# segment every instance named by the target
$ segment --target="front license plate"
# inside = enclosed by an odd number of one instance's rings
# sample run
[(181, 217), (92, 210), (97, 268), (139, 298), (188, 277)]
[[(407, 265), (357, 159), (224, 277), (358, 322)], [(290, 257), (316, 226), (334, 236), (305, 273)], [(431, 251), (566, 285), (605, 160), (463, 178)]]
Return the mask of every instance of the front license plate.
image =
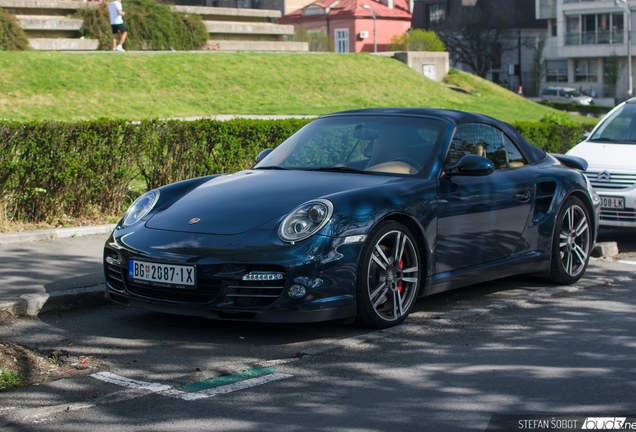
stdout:
[(616, 209), (624, 209), (624, 198), (620, 197), (606, 197), (600, 196), (601, 202), (601, 208)]
[(181, 287), (186, 288), (191, 288), (196, 286), (196, 274), (194, 266), (186, 266), (154, 263), (134, 260), (129, 260), (129, 278), (141, 281), (151, 282), (155, 285), (162, 285), (177, 288)]

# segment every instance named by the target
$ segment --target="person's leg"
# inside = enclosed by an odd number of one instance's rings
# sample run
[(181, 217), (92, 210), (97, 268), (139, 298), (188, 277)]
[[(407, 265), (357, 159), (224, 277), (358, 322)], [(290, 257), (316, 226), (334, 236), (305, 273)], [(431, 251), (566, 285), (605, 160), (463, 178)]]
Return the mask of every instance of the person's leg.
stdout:
[(114, 51), (117, 45), (117, 40), (116, 35), (117, 34), (113, 35), (113, 49)]
[(125, 40), (127, 35), (127, 31), (124, 31), (122, 34), (119, 45), (123, 45), (123, 44)]

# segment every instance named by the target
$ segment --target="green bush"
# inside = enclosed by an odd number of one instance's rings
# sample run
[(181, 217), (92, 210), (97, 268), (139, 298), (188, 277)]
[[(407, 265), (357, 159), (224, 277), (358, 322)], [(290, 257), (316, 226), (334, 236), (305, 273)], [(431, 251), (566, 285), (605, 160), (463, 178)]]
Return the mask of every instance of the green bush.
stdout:
[(594, 126), (588, 125), (568, 125), (558, 124), (554, 121), (544, 121), (539, 123), (527, 122), (519, 122), (512, 124), (521, 135), (536, 146), (550, 153), (558, 153), (563, 154), (583, 139), (583, 134), (592, 130)]
[(134, 127), (123, 121), (102, 120), (92, 122), (62, 123), (32, 122), (28, 123), (0, 122), (0, 198), (5, 218), (27, 221), (43, 221), (63, 215), (82, 216), (94, 211), (109, 214), (121, 211), (130, 183), (137, 169), (136, 164), (145, 149), (138, 145), (133, 145), (131, 138)]
[(29, 42), (22, 28), (15, 17), (0, 8), (0, 51), (22, 51), (30, 48)]
[[(124, 20), (128, 33), (123, 47), (128, 50), (198, 50), (206, 44), (209, 34), (205, 25), (199, 16), (194, 14), (190, 15), (171, 11), (170, 5), (152, 0), (126, 0), (124, 7), (125, 13)], [(83, 36), (100, 40), (99, 50), (112, 50), (112, 35), (107, 4), (103, 3), (98, 8), (79, 10), (74, 16), (85, 19), (80, 32)]]
[(413, 29), (401, 35), (396, 35), (392, 37), (391, 41), (387, 46), (387, 51), (426, 51), (441, 52), (446, 50), (443, 43), (434, 32), (421, 29)]
[(540, 103), (553, 108), (561, 111), (574, 112), (578, 112), (583, 115), (590, 114), (596, 116), (601, 116), (606, 114), (614, 108), (613, 106), (591, 105), (582, 105), (574, 103), (559, 102), (543, 101), (538, 102)]
[[(206, 119), (189, 122), (173, 120), (149, 120), (136, 124), (124, 121), (101, 119), (96, 121), (73, 123), (29, 122), (0, 122), (0, 211), (0, 218), (32, 222), (49, 221), (62, 216), (78, 218), (99, 212), (108, 215), (121, 213), (134, 197), (128, 197), (131, 181), (138, 175), (142, 176), (149, 190), (184, 179), (245, 169), (253, 165), (256, 155), (266, 148), (275, 147), (311, 120), (303, 119), (269, 120), (237, 119), (225, 122)], [(559, 124), (558, 116), (539, 123), (521, 122), (513, 125), (523, 136), (538, 147), (550, 152), (563, 153), (581, 140), (583, 134), (593, 127)]]

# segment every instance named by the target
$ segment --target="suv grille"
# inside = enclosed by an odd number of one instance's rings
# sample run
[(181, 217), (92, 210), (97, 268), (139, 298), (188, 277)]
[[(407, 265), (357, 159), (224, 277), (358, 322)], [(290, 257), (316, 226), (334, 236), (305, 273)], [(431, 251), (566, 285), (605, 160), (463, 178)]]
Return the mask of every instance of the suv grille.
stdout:
[(586, 171), (585, 174), (588, 178), (595, 189), (601, 189), (612, 190), (625, 189), (630, 187), (636, 183), (636, 174), (632, 174), (610, 173), (610, 180), (598, 176), (603, 172), (594, 172)]
[(636, 210), (633, 209), (613, 210), (601, 209), (601, 221), (616, 222), (629, 222), (636, 223)]

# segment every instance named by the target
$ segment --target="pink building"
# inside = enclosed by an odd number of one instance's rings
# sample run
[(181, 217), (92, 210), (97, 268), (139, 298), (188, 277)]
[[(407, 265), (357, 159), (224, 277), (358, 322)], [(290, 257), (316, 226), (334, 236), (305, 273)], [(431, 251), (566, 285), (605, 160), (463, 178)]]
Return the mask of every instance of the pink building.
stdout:
[(378, 52), (385, 51), (393, 36), (403, 34), (411, 27), (412, 7), (412, 0), (318, 0), (301, 9), (284, 16), (277, 21), (281, 24), (292, 24), (296, 27), (302, 26), (309, 32), (322, 30), (329, 35), (334, 44), (335, 52), (339, 53), (360, 52), (374, 52), (374, 33)]

